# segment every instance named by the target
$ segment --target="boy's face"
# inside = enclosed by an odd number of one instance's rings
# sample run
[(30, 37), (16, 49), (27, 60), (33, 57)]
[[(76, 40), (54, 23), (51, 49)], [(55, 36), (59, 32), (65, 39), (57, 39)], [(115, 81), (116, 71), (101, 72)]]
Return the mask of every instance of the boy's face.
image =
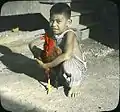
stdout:
[(53, 14), (50, 18), (50, 26), (54, 34), (54, 35), (59, 34), (60, 34), (66, 30), (69, 26), (71, 22), (71, 20), (66, 18), (67, 17), (63, 14)]

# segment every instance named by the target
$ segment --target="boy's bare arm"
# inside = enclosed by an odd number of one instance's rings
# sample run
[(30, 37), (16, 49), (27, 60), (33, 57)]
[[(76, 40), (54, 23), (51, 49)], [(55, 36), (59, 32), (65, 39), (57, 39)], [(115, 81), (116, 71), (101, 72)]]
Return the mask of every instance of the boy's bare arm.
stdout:
[(54, 67), (58, 65), (64, 61), (69, 59), (71, 57), (74, 45), (74, 40), (75, 34), (72, 32), (68, 32), (66, 35), (66, 39), (67, 37), (65, 44), (64, 48), (65, 48), (64, 52), (56, 58), (56, 59), (49, 63), (44, 64), (44, 66), (48, 66), (46, 67), (50, 68)]

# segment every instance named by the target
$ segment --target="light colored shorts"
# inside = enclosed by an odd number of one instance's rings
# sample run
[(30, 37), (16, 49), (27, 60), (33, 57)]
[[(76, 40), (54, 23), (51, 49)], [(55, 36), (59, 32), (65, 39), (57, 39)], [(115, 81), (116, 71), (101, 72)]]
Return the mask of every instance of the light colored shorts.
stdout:
[(84, 62), (80, 59), (78, 59), (80, 58), (76, 56), (72, 56), (72, 58), (64, 62), (63, 63), (63, 69), (64, 71), (63, 76), (69, 84), (69, 87), (76, 86), (80, 85), (82, 81), (86, 76), (86, 70), (87, 70), (86, 66), (86, 62)]

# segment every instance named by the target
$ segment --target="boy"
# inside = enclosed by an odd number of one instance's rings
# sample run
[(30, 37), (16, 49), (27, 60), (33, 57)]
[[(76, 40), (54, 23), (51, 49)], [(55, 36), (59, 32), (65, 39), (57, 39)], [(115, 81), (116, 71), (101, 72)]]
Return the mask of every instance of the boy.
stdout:
[[(64, 83), (63, 85), (68, 91), (68, 96), (74, 97), (77, 95), (79, 95), (79, 91), (78, 90), (79, 86), (85, 75), (86, 68), (81, 51), (80, 52), (79, 46), (75, 32), (71, 29), (70, 28), (71, 22), (72, 22), (70, 18), (71, 16), (71, 10), (69, 6), (67, 4), (63, 3), (56, 3), (55, 6), (54, 4), (50, 10), (50, 30), (46, 36), (45, 40), (44, 49), (40, 54), (37, 54), (37, 58), (40, 59), (40, 63), (39, 64), (47, 71), (49, 71), (49, 69), (54, 69), (56, 72), (57, 68), (59, 71), (59, 75), (57, 74), (55, 74), (59, 76), (58, 78), (64, 79)], [(56, 42), (55, 43), (53, 42), (56, 47), (55, 46), (56, 51), (58, 51), (57, 53), (53, 53), (54, 51), (53, 49), (52, 56), (54, 54), (56, 55), (50, 60), (48, 59), (50, 56), (47, 57), (45, 54), (46, 52), (47, 54), (50, 49), (52, 49), (48, 44), (49, 43), (48, 39), (52, 39)], [(37, 53), (39, 53), (34, 50), (36, 47), (36, 43), (40, 43), (40, 39), (36, 39), (36, 40), (30, 43), (29, 46), (34, 55)], [(43, 60), (46, 58), (46, 61)], [(48, 51), (46, 51), (47, 49)], [(44, 55), (41, 55), (42, 54)]]

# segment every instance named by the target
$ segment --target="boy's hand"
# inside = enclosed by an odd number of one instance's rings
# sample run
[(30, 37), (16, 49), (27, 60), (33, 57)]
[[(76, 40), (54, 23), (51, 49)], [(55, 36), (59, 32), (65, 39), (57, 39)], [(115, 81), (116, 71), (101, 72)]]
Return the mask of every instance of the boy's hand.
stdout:
[(43, 67), (44, 63), (40, 60), (36, 58), (35, 59), (38, 63), (40, 65)]
[(49, 66), (47, 65), (49, 64), (44, 64), (43, 67), (45, 69), (45, 73), (48, 74), (49, 74), (50, 70)]
[(48, 65), (48, 64), (43, 63), (42, 61), (36, 58), (34, 59), (40, 64), (38, 65), (42, 66), (45, 70), (47, 73), (50, 69)]

